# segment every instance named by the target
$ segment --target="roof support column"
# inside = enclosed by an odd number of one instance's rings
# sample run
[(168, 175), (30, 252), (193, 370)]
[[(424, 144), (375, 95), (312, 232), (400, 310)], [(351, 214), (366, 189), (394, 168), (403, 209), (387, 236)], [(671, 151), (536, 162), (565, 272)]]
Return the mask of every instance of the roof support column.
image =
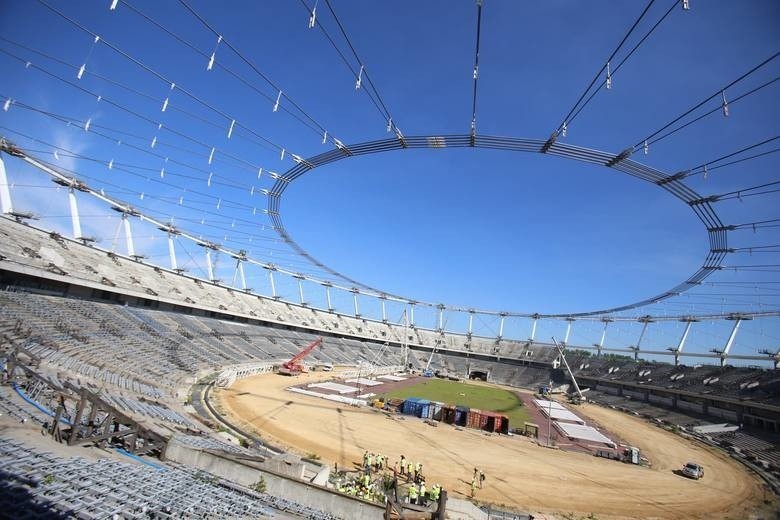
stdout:
[(172, 271), (179, 271), (178, 267), (175, 253), (174, 242), (174, 236), (172, 233), (168, 233), (167, 237), (168, 239), (168, 244), (171, 267)]
[(122, 213), (122, 218), (124, 227), (126, 242), (127, 249), (127, 253), (130, 258), (135, 257), (134, 243), (133, 241), (130, 221), (128, 213)]
[(638, 362), (638, 359), (642, 341), (645, 335), (647, 329), (649, 325), (653, 320), (648, 316), (641, 317), (637, 320), (643, 323), (642, 330), (638, 339), (636, 346), (631, 349), (634, 351), (634, 356), (635, 362)]
[(696, 320), (690, 319), (686, 320), (686, 325), (677, 347), (674, 351), (675, 366), (679, 366), (679, 358), (682, 352), (689, 333), (693, 323)]
[(566, 319), (567, 323), (567, 327), (565, 337), (563, 343), (564, 347), (568, 344), (572, 327), (573, 323), (575, 320), (572, 318), (568, 318)]
[(211, 255), (211, 247), (205, 247), (206, 253), (206, 257), (208, 276), (209, 281), (214, 282), (215, 279), (212, 260)]
[(274, 268), (268, 268), (269, 280), (272, 294), (272, 298), (277, 299), (279, 298), (277, 294), (276, 289), (275, 282), (273, 274)]
[(304, 279), (305, 278), (301, 275), (294, 275), (293, 277), (297, 280), (299, 291), (299, 298), (300, 304), (303, 306), (307, 306), (304, 296), (303, 286), (302, 283)]
[(359, 292), (357, 288), (352, 288), (351, 292), (353, 293), (354, 313), (355, 317), (361, 317), (360, 313), (358, 300), (358, 296)]
[(243, 291), (247, 291), (247, 287), (244, 269), (243, 263), (241, 259), (237, 259), (237, 268), (239, 276), (241, 283), (241, 288)]
[(0, 153), (0, 213), (5, 214), (13, 213), (12, 201), (10, 195), (10, 189), (3, 160)]
[(330, 290), (332, 286), (329, 282), (327, 282), (322, 285), (325, 287), (326, 298), (327, 308), (329, 312), (333, 312), (334, 310), (331, 300), (331, 294)]
[(726, 344), (722, 352), (721, 357), (721, 366), (724, 366), (730, 350), (733, 344), (740, 326), (743, 319), (741, 316), (737, 316), (728, 319), (734, 319), (735, 322)]
[(604, 324), (604, 325), (601, 337), (599, 343), (595, 345), (597, 348), (597, 357), (601, 357), (602, 350), (605, 342), (607, 330), (609, 324), (612, 320), (608, 318), (604, 318), (601, 320)]
[(532, 325), (531, 335), (530, 335), (529, 340), (532, 344), (535, 340), (535, 336), (537, 327), (538, 317), (538, 315), (534, 315)]
[(74, 239), (81, 240), (83, 236), (81, 228), (76, 197), (75, 196), (75, 191), (73, 187), (68, 187), (68, 194), (70, 209), (72, 224)]

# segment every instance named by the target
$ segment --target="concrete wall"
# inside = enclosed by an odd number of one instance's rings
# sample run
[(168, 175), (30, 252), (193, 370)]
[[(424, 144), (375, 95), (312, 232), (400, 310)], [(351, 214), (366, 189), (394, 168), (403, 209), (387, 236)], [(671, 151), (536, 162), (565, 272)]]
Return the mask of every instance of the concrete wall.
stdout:
[(363, 500), (343, 495), (334, 491), (302, 481), (288, 478), (268, 470), (262, 470), (249, 464), (227, 458), (218, 454), (189, 447), (172, 441), (167, 448), (164, 458), (206, 471), (221, 478), (246, 486), (251, 487), (263, 477), (266, 483), (266, 493), (273, 495), (288, 498), (304, 505), (336, 515), (344, 519), (359, 518), (373, 520), (383, 519), (384, 508)]
[(649, 396), (649, 402), (653, 403), (665, 405), (670, 407), (674, 404), (672, 398), (659, 396), (655, 395), (651, 393)]
[(644, 401), (645, 396), (644, 392), (630, 390), (624, 389), (623, 391), (623, 395), (625, 396), (629, 396), (636, 400)]
[(599, 391), (612, 395), (618, 395), (618, 388), (614, 387), (601, 385), (597, 385), (596, 388)]
[(679, 399), (678, 400), (677, 405), (680, 409), (697, 412), (698, 413), (703, 413), (703, 406), (698, 403), (693, 403)]
[(728, 420), (734, 422), (738, 421), (737, 417), (737, 413), (733, 411), (715, 407), (710, 405), (708, 408), (708, 415), (714, 416)]

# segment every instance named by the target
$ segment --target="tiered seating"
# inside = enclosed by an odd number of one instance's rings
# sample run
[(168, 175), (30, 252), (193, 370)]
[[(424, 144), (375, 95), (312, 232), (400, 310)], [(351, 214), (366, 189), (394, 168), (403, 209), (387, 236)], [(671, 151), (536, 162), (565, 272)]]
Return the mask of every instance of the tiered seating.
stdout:
[(178, 413), (163, 406), (147, 403), (130, 398), (113, 395), (109, 393), (101, 393), (101, 398), (110, 404), (120, 409), (126, 410), (138, 415), (148, 417), (153, 419), (165, 421), (187, 427), (193, 428), (197, 427), (191, 421)]
[(32, 421), (39, 424), (43, 424), (51, 420), (51, 417), (30, 405), (20, 398), (10, 386), (0, 386), (0, 414), (1, 414), (21, 423)]
[(780, 471), (780, 448), (780, 436), (772, 436), (768, 434), (761, 434), (762, 438), (758, 436), (759, 434), (742, 431), (737, 431), (712, 434), (709, 436), (721, 445), (728, 448), (735, 448), (742, 454), (758, 460), (765, 461), (773, 466), (775, 470)]
[(577, 363), (570, 363), (576, 375), (596, 377), (617, 382), (629, 382), (697, 393), (704, 395), (710, 394), (720, 396), (742, 398), (771, 403), (778, 401), (777, 391), (780, 386), (780, 378), (772, 371), (762, 371), (752, 368), (727, 366), (722, 368), (714, 366), (676, 366), (664, 363), (635, 362), (630, 360), (588, 357)]
[[(187, 384), (198, 371), (254, 361), (271, 361), (288, 359), (318, 337), (314, 334), (229, 322), (219, 319), (33, 294), (0, 291), (0, 325), (10, 328), (21, 322), (30, 333), (23, 346), (41, 358), (44, 367), (81, 377), (99, 388), (105, 384), (156, 399), (174, 395), (176, 390)], [(355, 364), (362, 362), (380, 365), (396, 365), (402, 362), (401, 349), (357, 340), (329, 338), (324, 347), (313, 351), (311, 361), (339, 364)], [(118, 407), (137, 412), (143, 409), (144, 415), (185, 425), (184, 418), (171, 415), (164, 409), (157, 409), (128, 400), (115, 402)]]
[(174, 437), (175, 441), (191, 447), (203, 449), (218, 450), (233, 453), (247, 455), (251, 455), (254, 453), (240, 446), (220, 441), (211, 437), (204, 436), (188, 435), (179, 434)]
[(26, 446), (9, 438), (0, 437), (0, 460), (3, 477), (0, 481), (0, 510), (10, 518), (63, 517), (72, 515), (81, 519), (104, 518), (248, 518), (273, 517), (275, 508), (316, 520), (331, 520), (332, 516), (285, 499), (232, 486), (220, 485), (214, 477), (171, 467), (153, 467), (107, 459), (92, 461), (79, 457), (64, 459)]

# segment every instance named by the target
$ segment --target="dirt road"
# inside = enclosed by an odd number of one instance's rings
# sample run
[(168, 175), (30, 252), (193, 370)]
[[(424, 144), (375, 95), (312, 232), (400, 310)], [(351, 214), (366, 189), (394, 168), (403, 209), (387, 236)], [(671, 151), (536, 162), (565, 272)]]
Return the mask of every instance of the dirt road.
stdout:
[[(315, 453), (325, 461), (347, 468), (361, 460), (364, 450), (383, 453), (395, 462), (401, 454), (415, 462), (421, 462), (429, 483), (439, 482), (455, 496), (466, 497), (469, 493), (473, 467), (483, 468), (487, 476), (485, 488), (477, 492), (477, 500), (508, 505), (528, 511), (550, 513), (565, 512), (583, 516), (595, 512), (600, 519), (641, 518), (645, 519), (714, 518), (746, 518), (763, 496), (759, 481), (736, 462), (716, 451), (690, 442), (629, 415), (594, 405), (584, 405), (575, 411), (606, 425), (620, 437), (640, 448), (653, 464), (652, 468), (629, 465), (578, 453), (569, 453), (542, 447), (525, 438), (492, 435), (442, 424), (432, 427), (415, 418), (391, 415), (367, 408), (356, 408), (285, 391), (286, 386), (334, 376), (316, 373), (299, 376), (296, 381), (272, 373), (237, 381), (231, 388), (215, 394), (222, 406), (238, 423), (249, 425), (266, 438), (304, 455)], [(690, 480), (672, 472), (690, 459), (706, 467), (705, 477), (699, 481)]]

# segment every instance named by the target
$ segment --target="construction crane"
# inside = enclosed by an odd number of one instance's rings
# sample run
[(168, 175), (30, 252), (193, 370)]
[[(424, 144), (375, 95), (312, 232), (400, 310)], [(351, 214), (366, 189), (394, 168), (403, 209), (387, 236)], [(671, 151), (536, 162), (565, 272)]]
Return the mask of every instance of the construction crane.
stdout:
[(559, 353), (561, 359), (567, 370), (576, 392), (575, 402), (579, 405), (579, 402), (585, 401), (585, 397), (578, 384), (574, 375), (571, 370), (569, 365), (565, 357), (564, 349), (553, 337), (552, 340)]
[(310, 344), (289, 360), (283, 363), (279, 368), (278, 373), (282, 375), (294, 376), (306, 371), (301, 363), (301, 362), (316, 346), (322, 344), (322, 339), (321, 337)]

